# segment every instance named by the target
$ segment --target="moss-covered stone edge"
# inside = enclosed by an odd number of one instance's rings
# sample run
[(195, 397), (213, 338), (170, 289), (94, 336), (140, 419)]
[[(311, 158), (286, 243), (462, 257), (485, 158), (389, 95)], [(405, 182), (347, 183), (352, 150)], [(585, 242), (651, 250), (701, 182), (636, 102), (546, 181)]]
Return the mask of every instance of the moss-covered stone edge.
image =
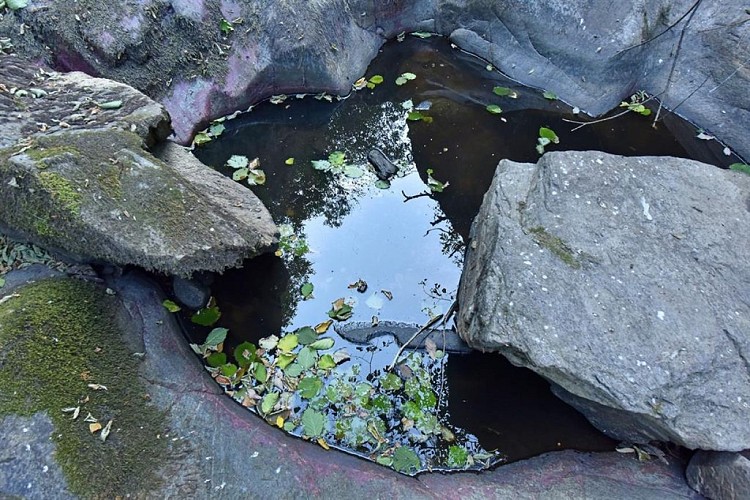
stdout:
[(570, 267), (574, 269), (581, 269), (581, 262), (576, 256), (573, 249), (560, 238), (549, 233), (544, 227), (537, 226), (527, 229), (535, 241), (541, 246), (549, 250), (563, 262)]
[[(142, 494), (158, 487), (158, 471), (168, 452), (168, 444), (164, 436), (168, 423), (167, 415), (150, 403), (146, 387), (138, 376), (139, 359), (127, 347), (115, 325), (119, 303), (94, 284), (57, 277), (29, 285), (15, 292), (19, 295), (0, 305), (0, 396), (0, 416), (14, 414), (27, 416), (44, 411), (53, 421), (56, 458), (66, 477), (70, 491), (87, 498), (110, 498)], [(85, 419), (89, 413), (104, 426), (112, 419), (111, 433), (105, 441), (100, 440), (101, 432), (91, 433)], [(73, 412), (62, 409), (79, 407), (78, 419), (73, 419)], [(93, 389), (87, 384), (102, 384), (106, 389)]]

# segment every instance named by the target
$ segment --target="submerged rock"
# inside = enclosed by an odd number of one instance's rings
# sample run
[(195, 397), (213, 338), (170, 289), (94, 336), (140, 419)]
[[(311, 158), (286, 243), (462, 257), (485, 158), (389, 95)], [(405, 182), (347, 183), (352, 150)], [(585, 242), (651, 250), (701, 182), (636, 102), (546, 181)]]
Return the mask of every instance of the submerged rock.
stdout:
[(368, 152), (367, 158), (375, 170), (376, 176), (381, 180), (387, 181), (395, 175), (398, 171), (398, 167), (379, 149), (373, 149)]
[(61, 74), (33, 69), (27, 61), (11, 56), (0, 56), (0, 138), (0, 225), (17, 235), (84, 262), (109, 262), (120, 265), (132, 264), (177, 275), (187, 275), (200, 270), (220, 271), (268, 249), (275, 243), (276, 228), (263, 204), (250, 191), (201, 163), (184, 148), (170, 143), (159, 143), (157, 157), (147, 149), (169, 134), (169, 119), (163, 108), (143, 94), (126, 85), (77, 73)]
[[(418, 331), (419, 327), (400, 322), (382, 321), (375, 327), (368, 323), (358, 322), (349, 322), (335, 325), (335, 330), (343, 338), (353, 343), (366, 344), (379, 337), (389, 335), (395, 338), (399, 345), (403, 345)], [(409, 346), (416, 349), (424, 349), (428, 339), (433, 341), (439, 349), (452, 353), (466, 353), (471, 350), (455, 331), (438, 329), (425, 331), (412, 341)]]
[(750, 262), (747, 258), (750, 239), (750, 177), (681, 158), (624, 158), (597, 152), (546, 153), (535, 165), (502, 160), (474, 224), (459, 292), (459, 334), (475, 349), (500, 351), (515, 364), (531, 368), (570, 394), (564, 398), (584, 412), (597, 427), (614, 437), (632, 441), (664, 440), (692, 448), (736, 451), (750, 448), (750, 365)]

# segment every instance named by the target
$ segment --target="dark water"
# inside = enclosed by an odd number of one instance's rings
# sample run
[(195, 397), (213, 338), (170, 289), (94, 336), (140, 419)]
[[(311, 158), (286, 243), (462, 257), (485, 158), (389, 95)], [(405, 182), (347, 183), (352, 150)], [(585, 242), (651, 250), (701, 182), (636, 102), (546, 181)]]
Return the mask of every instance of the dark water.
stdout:
[[(651, 119), (633, 113), (572, 132), (573, 124), (563, 121), (583, 119), (563, 103), (543, 98), (540, 91), (523, 87), (486, 68), (486, 63), (452, 48), (445, 39), (410, 40), (388, 44), (366, 75), (382, 75), (385, 81), (373, 90), (363, 90), (338, 103), (291, 97), (281, 104), (263, 103), (250, 113), (226, 123), (226, 132), (217, 140), (196, 149), (195, 154), (206, 163), (230, 175), (226, 162), (232, 154), (258, 158), (268, 180), (264, 186), (253, 187), (278, 224), (286, 224), (310, 250), (299, 257), (266, 255), (247, 262), (243, 268), (220, 275), (211, 286), (222, 312), (221, 325), (230, 329), (230, 344), (259, 338), (323, 321), (332, 301), (343, 296), (355, 304), (352, 321), (390, 320), (421, 326), (433, 315), (446, 312), (454, 299), (461, 271), (463, 244), (500, 158), (535, 163), (540, 156), (535, 149), (539, 126), (553, 128), (561, 141), (546, 150), (599, 150), (622, 155), (666, 155), (688, 157), (725, 167), (738, 159), (725, 156), (719, 143), (695, 139), (695, 128), (671, 115), (652, 128)], [(552, 395), (546, 382), (528, 370), (514, 367), (499, 355), (476, 353), (450, 356), (447, 363), (448, 407), (451, 423), (476, 436), (485, 449), (498, 449), (511, 461), (558, 449), (611, 450), (615, 444), (590, 426), (584, 418)], [(310, 161), (325, 159), (333, 150), (346, 152), (347, 163), (367, 169), (366, 154), (377, 146), (401, 168), (389, 189), (378, 189), (372, 172), (356, 179), (312, 169)], [(407, 121), (403, 103), (409, 99), (415, 105), (429, 99), (431, 123)], [(383, 368), (397, 348), (388, 338), (378, 342), (373, 369)], [(434, 169), (433, 177), (450, 185), (442, 192), (429, 195), (427, 169)], [(506, 86), (518, 91), (519, 99), (493, 95), (493, 86)], [(314, 285), (314, 298), (303, 301), (299, 288), (308, 281)], [(418, 77), (399, 87), (394, 82), (398, 74), (412, 72)], [(359, 293), (347, 286), (360, 279), (368, 283), (367, 292)], [(497, 103), (504, 111), (499, 115), (490, 114), (484, 106)], [(192, 327), (197, 342), (207, 330)], [(364, 356), (367, 347), (347, 344)], [(284, 164), (292, 156), (294, 165)], [(391, 301), (382, 290), (392, 293)]]

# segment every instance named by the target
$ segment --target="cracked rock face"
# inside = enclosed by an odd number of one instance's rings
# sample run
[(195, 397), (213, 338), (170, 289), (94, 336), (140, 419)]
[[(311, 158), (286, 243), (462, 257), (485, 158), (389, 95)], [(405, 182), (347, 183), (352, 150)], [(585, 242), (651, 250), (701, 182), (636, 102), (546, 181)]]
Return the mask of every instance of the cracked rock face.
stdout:
[(616, 438), (634, 441), (668, 440), (690, 448), (736, 451), (750, 448), (750, 291), (750, 176), (683, 159), (647, 157), (625, 158), (594, 152), (546, 153), (536, 165), (501, 161), (474, 225), (459, 294), (459, 333), (475, 349), (500, 351), (518, 365), (529, 367), (557, 385), (556, 392), (586, 414), (597, 427)]
[[(251, 191), (207, 167), (179, 145), (161, 142), (169, 132), (169, 119), (162, 106), (130, 86), (77, 73), (62, 74), (36, 69), (21, 58), (0, 55), (0, 225), (19, 236), (84, 262), (104, 261), (120, 265), (134, 264), (143, 268), (186, 276), (201, 270), (221, 271), (268, 249), (276, 242), (276, 228), (264, 206)], [(158, 142), (157, 157), (148, 148)]]

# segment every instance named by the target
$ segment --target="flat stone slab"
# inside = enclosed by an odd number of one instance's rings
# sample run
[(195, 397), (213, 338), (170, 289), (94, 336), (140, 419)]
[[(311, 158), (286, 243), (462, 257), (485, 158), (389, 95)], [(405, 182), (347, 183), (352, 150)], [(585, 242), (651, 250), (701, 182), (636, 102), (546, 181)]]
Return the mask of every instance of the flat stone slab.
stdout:
[[(150, 282), (132, 274), (108, 283), (124, 305), (125, 342), (136, 352), (141, 352), (140, 373), (153, 403), (166, 412), (169, 429), (162, 438), (168, 439), (169, 451), (160, 471), (161, 485), (157, 491), (121, 492), (137, 496), (208, 498), (304, 497), (381, 498), (599, 498), (608, 494), (616, 497), (674, 499), (699, 498), (685, 483), (678, 463), (639, 462), (628, 456), (612, 453), (580, 453), (572, 451), (552, 453), (483, 473), (425, 474), (412, 478), (355, 457), (294, 438), (267, 424), (223, 394), (188, 347), (172, 316), (161, 305), (162, 295)], [(62, 499), (71, 497), (51, 454), (49, 438), (53, 430), (45, 416), (29, 417), (6, 416), (0, 419), (0, 440), (9, 444), (6, 460), (0, 460), (0, 495)], [(23, 271), (13, 271), (0, 294), (23, 293)]]
[(568, 399), (603, 431), (619, 439), (644, 443), (652, 439), (670, 441), (692, 448), (739, 451), (750, 447), (750, 297), (750, 176), (687, 160), (664, 157), (624, 158), (597, 152), (546, 153), (535, 165), (502, 160), (475, 222), (459, 292), (459, 333), (472, 347), (502, 352), (515, 364), (531, 368), (574, 396)]

